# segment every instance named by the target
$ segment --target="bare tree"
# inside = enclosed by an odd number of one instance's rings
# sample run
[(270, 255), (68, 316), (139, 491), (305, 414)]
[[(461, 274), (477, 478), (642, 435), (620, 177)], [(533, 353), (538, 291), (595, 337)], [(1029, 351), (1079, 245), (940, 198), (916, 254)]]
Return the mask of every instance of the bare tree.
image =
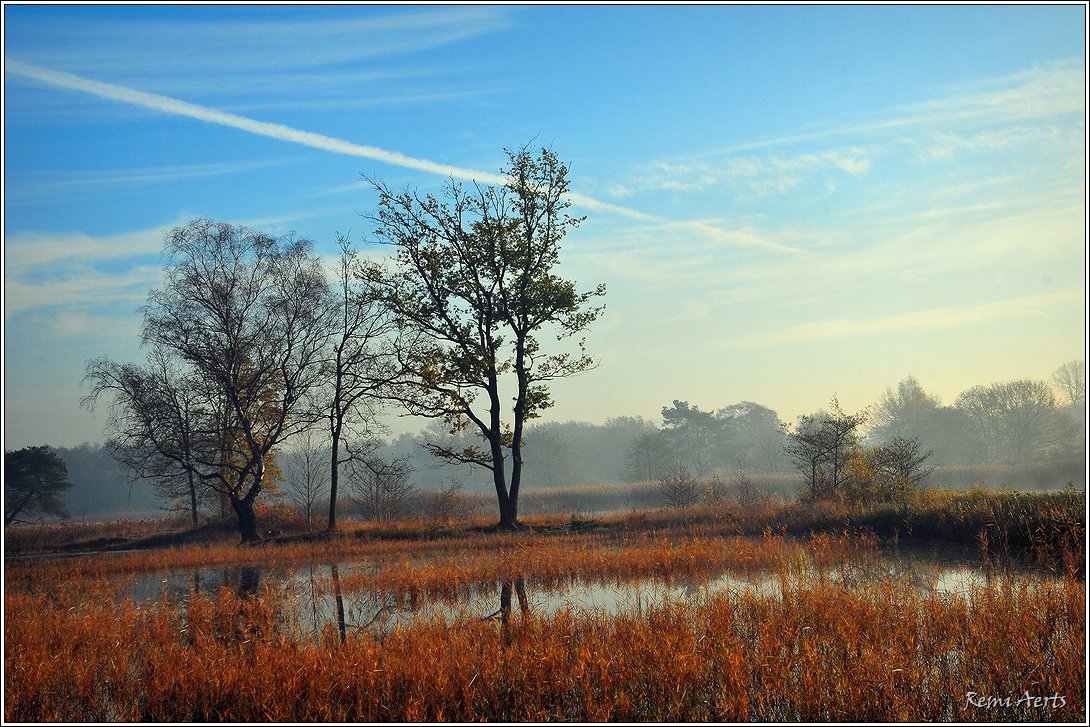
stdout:
[(481, 508), (482, 504), (478, 496), (465, 494), (463, 483), (452, 479), (447, 481), (442, 490), (431, 493), (426, 497), (426, 510), (429, 518), (443, 522), (454, 520), (466, 520), (471, 517)]
[(785, 464), (783, 448), (786, 437), (786, 425), (773, 410), (754, 402), (744, 401), (720, 409), (714, 414), (720, 430), (719, 437), (721, 443), (717, 455), (718, 460), (724, 465), (743, 463), (755, 471), (759, 466), (766, 469), (769, 476)]
[(653, 482), (664, 476), (674, 457), (672, 450), (663, 432), (655, 430), (637, 436), (628, 447), (625, 453), (625, 469), (624, 474), (629, 481), (640, 481)]
[(914, 376), (908, 376), (898, 384), (896, 393), (890, 387), (881, 397), (878, 403), (870, 413), (871, 430), (870, 437), (879, 442), (888, 441), (898, 437), (910, 438), (919, 436), (928, 426), (928, 420), (939, 408), (939, 400), (927, 394)]
[(746, 472), (740, 460), (737, 466), (737, 471), (731, 481), (738, 504), (745, 511), (752, 512), (767, 502), (768, 496)]
[[(482, 438), (485, 447), (473, 446), (457, 451), (432, 445), (430, 452), (449, 461), (475, 465), (490, 470), (498, 502), (500, 529), (519, 529), (518, 505), (523, 463), (522, 447), (524, 425), (552, 404), (547, 383), (591, 369), (595, 363), (584, 354), (581, 339), (578, 353), (548, 353), (538, 338), (547, 331), (561, 340), (579, 337), (603, 309), (587, 306), (593, 297), (604, 295), (604, 286), (582, 293), (555, 273), (562, 236), (582, 220), (568, 216), (568, 168), (547, 148), (537, 158), (527, 151), (510, 152), (505, 185), (483, 187), (475, 183), (469, 191), (452, 181), (446, 192), (447, 202), (409, 192), (396, 195), (380, 182), (373, 182), (380, 195), (378, 211), (372, 218), (379, 239), (397, 248), (392, 271), (373, 269), (366, 276), (397, 321), (403, 335), (415, 343), (402, 354), (413, 375), (402, 378), (396, 399), (409, 413), (442, 420), (455, 432), (472, 427)], [(511, 398), (500, 393), (509, 385), (513, 389)]]
[(282, 467), (285, 483), (285, 494), (306, 519), (308, 531), (312, 529), (319, 503), (328, 496), (330, 480), (329, 455), (325, 440), (312, 429), (308, 429), (293, 439), (293, 446), (282, 452), (279, 459), (283, 463)]
[(350, 486), (357, 506), (364, 518), (388, 522), (406, 516), (414, 502), (416, 491), (410, 480), (411, 468), (405, 460), (401, 459), (387, 461), (373, 454), (371, 456), (358, 458), (351, 461), (348, 468)]
[(700, 488), (696, 479), (691, 476), (685, 464), (677, 462), (663, 475), (658, 480), (659, 491), (665, 505), (672, 508), (682, 508), (690, 506), (696, 503), (700, 495)]
[(574, 469), (572, 443), (557, 423), (544, 423), (527, 427), (523, 445), (524, 461), (523, 477), (525, 481), (535, 486), (559, 487), (577, 484), (578, 473)]
[(378, 432), (376, 408), (380, 399), (379, 394), (395, 376), (397, 357), (393, 352), (391, 338), (395, 330), (393, 318), (365, 283), (366, 273), (360, 274), (361, 266), (358, 253), (344, 236), (338, 236), (340, 253), (334, 299), (334, 308), (331, 318), (332, 330), (326, 387), (328, 391), (326, 414), (330, 439), (328, 530), (336, 529), (340, 466), (364, 456), (350, 446), (353, 441), (370, 441)]
[(1043, 381), (1024, 379), (992, 385), (992, 390), (1001, 437), (1009, 460), (1014, 463), (1027, 462), (1046, 455), (1059, 444), (1061, 433), (1057, 402), (1051, 388)]
[(934, 452), (924, 449), (917, 438), (895, 437), (893, 440), (877, 448), (877, 458), (878, 468), (885, 478), (900, 487), (919, 488), (935, 469), (926, 464)]
[(85, 381), (92, 383), (92, 391), (80, 402), (91, 409), (103, 393), (109, 392), (115, 401), (107, 428), (114, 433), (105, 446), (112, 456), (128, 468), (133, 478), (150, 480), (162, 497), (172, 500), (184, 497), (193, 526), (199, 525), (200, 504), (205, 499), (206, 489), (196, 470), (199, 459), (207, 459), (218, 444), (218, 418), (213, 414), (219, 400), (210, 395), (200, 378), (183, 373), (167, 352), (155, 347), (149, 354), (145, 365), (123, 364), (104, 359), (93, 360), (88, 365)]
[(1062, 393), (1068, 405), (1077, 411), (1085, 409), (1086, 401), (1085, 387), (1086, 371), (1085, 360), (1072, 360), (1058, 367), (1051, 377), (1052, 382)]
[[(275, 467), (274, 450), (290, 435), (311, 426), (315, 391), (321, 374), (320, 361), (329, 327), (323, 316), (328, 309), (326, 280), (307, 240), (277, 239), (252, 230), (199, 219), (168, 232), (165, 248), (164, 286), (151, 291), (144, 312), (143, 343), (197, 382), (205, 400), (200, 413), (202, 446), (195, 448), (189, 467), (202, 483), (229, 498), (244, 542), (259, 541), (254, 503)], [(92, 400), (107, 390), (119, 395), (114, 403), (125, 413), (113, 421), (135, 439), (150, 442), (171, 441), (155, 428), (166, 425), (166, 418), (144, 416), (142, 412), (155, 410), (154, 400), (160, 393), (136, 387), (116, 388), (105, 374), (125, 368), (105, 361), (88, 372), (93, 385)]]
[(955, 408), (964, 415), (965, 426), (982, 462), (988, 462), (996, 458), (1001, 449), (1000, 435), (998, 431), (997, 405), (992, 388), (976, 385), (958, 395), (955, 401)]
[(993, 384), (987, 387), (977, 386), (962, 393), (956, 400), (956, 406), (967, 415), (972, 431), (985, 455), (985, 461), (1013, 463), (1024, 463), (1051, 454), (1062, 447), (1065, 436), (1065, 428), (1054, 393), (1047, 382), (1025, 379)]

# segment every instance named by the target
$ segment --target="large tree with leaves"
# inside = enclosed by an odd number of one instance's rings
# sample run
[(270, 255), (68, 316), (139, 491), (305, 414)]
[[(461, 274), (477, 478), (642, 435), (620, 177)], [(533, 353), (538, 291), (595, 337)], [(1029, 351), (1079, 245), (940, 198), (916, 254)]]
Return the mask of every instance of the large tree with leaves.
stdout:
[[(552, 404), (548, 382), (588, 370), (595, 364), (585, 353), (581, 335), (603, 310), (590, 302), (605, 293), (603, 284), (584, 292), (556, 274), (562, 237), (583, 220), (568, 215), (568, 168), (551, 149), (536, 155), (525, 149), (509, 152), (502, 185), (448, 183), (444, 200), (410, 191), (395, 194), (381, 181), (372, 181), (380, 196), (377, 211), (368, 218), (375, 223), (378, 240), (395, 247), (391, 266), (367, 269), (366, 275), (397, 322), (406, 345), (401, 354), (413, 375), (403, 377), (396, 398), (410, 413), (443, 420), (453, 432), (472, 427), (483, 439), (485, 445), (454, 449), (430, 442), (431, 452), (450, 461), (478, 465), (490, 471), (498, 500), (500, 529), (517, 528), (524, 425)], [(540, 339), (545, 332), (558, 341), (577, 339), (577, 352), (549, 349)]]
[(144, 313), (143, 340), (154, 356), (170, 361), (178, 381), (190, 380), (200, 396), (189, 408), (192, 447), (181, 455), (169, 405), (162, 407), (164, 381), (153, 367), (128, 367), (105, 360), (92, 362), (87, 373), (93, 391), (86, 400), (92, 404), (103, 392), (113, 394), (115, 409), (114, 423), (122, 426), (128, 442), (156, 449), (156, 456), (165, 456), (231, 501), (244, 543), (260, 539), (253, 503), (272, 479), (276, 449), (289, 435), (311, 426), (317, 416), (313, 396), (321, 379), (323, 351), (329, 334), (329, 290), (322, 268), (308, 241), (291, 238), (278, 239), (247, 228), (197, 219), (166, 234), (164, 285), (151, 291)]
[(69, 518), (60, 495), (73, 486), (68, 479), (67, 464), (49, 446), (30, 446), (4, 455), (4, 494), (5, 526), (21, 521), (25, 518), (41, 518), (47, 516)]
[(673, 407), (663, 407), (662, 411), (664, 435), (673, 447), (679, 458), (690, 465), (696, 476), (704, 476), (711, 473), (712, 465), (715, 452), (722, 439), (722, 421), (718, 420), (712, 412), (701, 410), (697, 405), (690, 405), (687, 401), (673, 400)]

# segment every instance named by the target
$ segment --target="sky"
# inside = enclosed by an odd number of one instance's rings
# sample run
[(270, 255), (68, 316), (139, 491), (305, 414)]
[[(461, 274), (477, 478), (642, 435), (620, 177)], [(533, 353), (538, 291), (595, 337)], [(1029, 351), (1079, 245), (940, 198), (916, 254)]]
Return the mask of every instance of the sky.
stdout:
[[(3, 438), (5, 451), (45, 443), (63, 447), (104, 440), (105, 412), (79, 408), (89, 359), (141, 360), (139, 308), (160, 279), (163, 233), (197, 216), (311, 239), (323, 254), (334, 254), (338, 232), (366, 247), (377, 197), (360, 175), (382, 179), (391, 187), (437, 192), (452, 179), (492, 182), (506, 161), (504, 148), (551, 146), (569, 165), (574, 210), (588, 219), (563, 242), (559, 273), (585, 290), (606, 283), (605, 312), (586, 335), (598, 368), (555, 384), (546, 420), (594, 422), (625, 414), (661, 422), (660, 410), (677, 398), (711, 410), (746, 400), (764, 404), (789, 422), (825, 407), (835, 394), (845, 411), (859, 411), (910, 374), (946, 405), (971, 386), (1021, 378), (1046, 379), (1061, 363), (1086, 357), (1086, 5), (682, 5), (28, 5), (4, 3)], [(395, 419), (394, 428), (414, 432), (427, 422)]]

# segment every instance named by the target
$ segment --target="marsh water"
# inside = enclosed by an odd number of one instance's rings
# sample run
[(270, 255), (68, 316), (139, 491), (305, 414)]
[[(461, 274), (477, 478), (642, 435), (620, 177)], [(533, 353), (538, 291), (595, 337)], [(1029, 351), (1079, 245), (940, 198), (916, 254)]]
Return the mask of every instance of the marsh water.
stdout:
[[(890, 582), (926, 596), (932, 594), (945, 598), (963, 598), (995, 577), (992, 569), (982, 567), (976, 552), (943, 550), (878, 554), (861, 562), (851, 561), (821, 568), (812, 565), (789, 572), (721, 573), (702, 579), (650, 577), (628, 580), (588, 580), (577, 577), (545, 583), (523, 578), (464, 586), (437, 593), (398, 593), (341, 587), (356, 572), (374, 572), (376, 565), (365, 560), (284, 565), (250, 565), (167, 571), (138, 576), (123, 594), (138, 601), (165, 600), (184, 607), (195, 591), (215, 598), (224, 590), (243, 596), (262, 597), (270, 593), (278, 594), (278, 620), (282, 629), (318, 637), (331, 628), (344, 637), (364, 630), (380, 637), (396, 627), (419, 620), (494, 619), (506, 621), (515, 610), (548, 615), (564, 609), (614, 613), (656, 606), (668, 601), (697, 602), (711, 594), (782, 596), (785, 589), (820, 580), (850, 591)], [(1018, 575), (1031, 583), (1049, 578), (1046, 572), (1020, 567)]]

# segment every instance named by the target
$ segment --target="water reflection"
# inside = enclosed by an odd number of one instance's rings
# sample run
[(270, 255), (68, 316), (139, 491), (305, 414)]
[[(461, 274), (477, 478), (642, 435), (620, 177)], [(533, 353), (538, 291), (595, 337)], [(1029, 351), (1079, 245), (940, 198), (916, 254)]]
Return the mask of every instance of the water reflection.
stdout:
[[(239, 610), (235, 635), (242, 638), (273, 626), (278, 632), (346, 642), (350, 635), (366, 634), (381, 641), (397, 627), (421, 620), (440, 620), (451, 624), (464, 618), (497, 621), (506, 641), (510, 642), (516, 606), (521, 620), (533, 612), (547, 615), (563, 610), (591, 610), (608, 614), (650, 608), (667, 601), (697, 602), (711, 595), (782, 597), (785, 591), (828, 582), (851, 592), (880, 584), (946, 598), (961, 598), (986, 584), (992, 575), (964, 559), (929, 559), (916, 554), (887, 556), (878, 554), (824, 568), (802, 565), (788, 571), (745, 574), (727, 572), (705, 580), (651, 578), (605, 583), (572, 579), (559, 583), (540, 583), (521, 577), (459, 589), (457, 595), (431, 598), (414, 591), (402, 594), (377, 591), (345, 591), (341, 578), (355, 570), (374, 568), (373, 564), (330, 561), (299, 566), (254, 565), (164, 573), (137, 578), (125, 595), (138, 600), (167, 599), (185, 609), (195, 592), (215, 599), (225, 589), (238, 595), (241, 601), (273, 600), (271, 609)], [(262, 613), (261, 623), (253, 622), (253, 614)], [(269, 613), (275, 614), (275, 624), (268, 623)]]
[[(237, 595), (241, 598), (250, 598), (255, 597), (258, 593), (260, 582), (260, 567), (255, 565), (245, 565), (239, 567), (238, 584), (236, 591)], [(200, 576), (195, 573), (195, 580)]]
[[(347, 636), (347, 632), (344, 603), (340, 582), (339, 572), (337, 563), (331, 562), (328, 566), (330, 570), (331, 577), (334, 589), (334, 595), (336, 608), (338, 632), (342, 643), (345, 643)], [(317, 613), (317, 608), (315, 608), (315, 616)]]
[(511, 613), (512, 589), (517, 595), (520, 611), (524, 618), (531, 611), (526, 593), (525, 580), (521, 577), (503, 582), (501, 588), (499, 613), (501, 620), (504, 642), (509, 646), (511, 642)]

